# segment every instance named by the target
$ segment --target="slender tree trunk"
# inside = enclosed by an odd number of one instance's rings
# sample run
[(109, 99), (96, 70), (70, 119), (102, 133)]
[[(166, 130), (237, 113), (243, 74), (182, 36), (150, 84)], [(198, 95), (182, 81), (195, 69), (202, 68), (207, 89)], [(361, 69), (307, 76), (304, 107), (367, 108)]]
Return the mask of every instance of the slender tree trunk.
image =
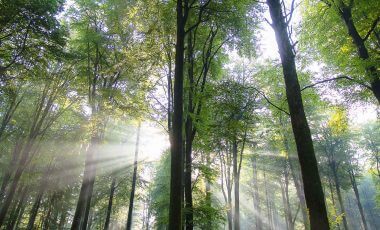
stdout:
[(167, 126), (169, 134), (170, 135), (171, 135), (172, 125), (172, 96), (173, 98), (172, 91), (173, 93), (172, 84), (172, 57), (169, 50), (168, 52), (167, 50), (168, 66), (167, 85), (168, 90), (167, 93), (168, 100), (167, 117)]
[(0, 128), (0, 143), (5, 133), (5, 130), (7, 126), (11, 120), (14, 114), (14, 113), (23, 99), (23, 95), (18, 101), (17, 98), (17, 92), (13, 91), (10, 99), (10, 103), (8, 108), (4, 114), (3, 114), (1, 123)]
[(193, 116), (193, 101), (194, 85), (193, 70), (194, 66), (193, 55), (193, 47), (192, 36), (193, 36), (191, 32), (187, 35), (188, 41), (187, 43), (188, 69), (189, 86), (190, 85), (188, 92), (187, 113), (185, 127), (185, 172), (184, 176), (185, 192), (185, 220), (186, 230), (193, 230), (193, 210), (192, 187), (192, 180), (191, 176), (192, 172), (192, 155), (193, 133), (193, 121), (191, 116)]
[(262, 222), (261, 217), (262, 219), (261, 213), (260, 202), (258, 180), (257, 161), (256, 157), (255, 156), (252, 160), (252, 164), (254, 184), (254, 202), (255, 220), (255, 225), (257, 230), (261, 230), (262, 228)]
[(298, 156), (300, 162), (307, 206), (309, 211), (310, 223), (311, 230), (321, 229), (325, 230), (330, 229), (322, 186), (318, 171), (318, 167), (310, 131), (307, 121), (303, 106), (302, 98), (295, 63), (295, 57), (288, 33), (287, 26), (280, 1), (281, 0), (267, 0), (267, 2), (272, 20), (272, 26), (275, 33), (281, 59), (286, 88), (286, 92), (289, 108), (292, 126), (297, 148)]
[(364, 230), (368, 230), (368, 227), (367, 222), (365, 218), (365, 214), (360, 200), (359, 192), (358, 190), (356, 181), (355, 176), (351, 169), (349, 172), (350, 176), (351, 184), (354, 191), (357, 202), (357, 203), (361, 217)]
[(281, 194), (282, 200), (284, 211), (284, 217), (286, 225), (286, 229), (289, 230), (289, 221), (287, 213), (288, 213), (288, 208), (286, 202), (285, 194), (285, 190), (282, 180), (280, 179), (279, 181), (281, 189)]
[[(205, 187), (206, 195), (205, 199), (206, 201), (206, 205), (211, 208), (212, 207), (211, 194), (211, 183), (208, 177), (205, 180)], [(212, 222), (211, 218), (208, 218), (207, 223), (207, 229), (212, 229)], [(206, 156), (206, 165), (209, 166), (211, 162), (210, 161), (210, 156), (208, 153)]]
[(65, 211), (64, 210), (61, 214), (58, 226), (58, 230), (63, 230), (65, 226), (66, 216), (67, 218), (67, 212)]
[(267, 218), (268, 226), (271, 228), (269, 229), (273, 229), (272, 226), (271, 209), (269, 198), (267, 183), (267, 181), (265, 169), (264, 170), (264, 186), (266, 202), (267, 212)]
[(27, 228), (28, 230), (32, 230), (34, 226), (35, 220), (38, 213), (41, 202), (45, 192), (46, 187), (48, 183), (49, 177), (49, 173), (50, 173), (52, 169), (51, 166), (48, 166), (48, 167), (45, 171), (41, 179), (41, 181), (37, 194), (36, 199), (30, 212)]
[(236, 137), (235, 140), (233, 142), (233, 167), (234, 187), (234, 230), (240, 230), (240, 210), (239, 203), (239, 184), (238, 165), (238, 149)]
[(22, 174), (24, 169), (22, 166), (18, 166), (16, 171), (12, 182), (9, 188), (6, 196), (1, 208), (0, 213), (0, 227), (4, 224), (5, 218), (12, 201), (15, 193)]
[(344, 229), (348, 230), (348, 226), (346, 217), (346, 213), (345, 208), (342, 197), (340, 187), (340, 182), (335, 168), (335, 166), (333, 170), (334, 182), (338, 198), (339, 204), (340, 204), (341, 214), (343, 214), (343, 221)]
[(31, 210), (29, 217), (29, 219), (27, 227), (28, 230), (32, 230), (34, 225), (35, 220), (38, 213), (38, 210), (40, 206), (44, 191), (42, 190), (44, 189), (40, 189), (38, 193), (35, 201)]
[(43, 229), (45, 230), (49, 230), (50, 228), (50, 222), (52, 211), (52, 204), (50, 203), (48, 208), (47, 213), (44, 219), (43, 224)]
[(34, 137), (29, 137), (29, 138), (23, 149), (21, 153), (21, 157), (18, 164), (17, 164), (12, 182), (9, 187), (0, 210), (0, 228), (5, 222), (5, 218), (9, 208), (13, 200), (13, 198), (17, 189), (18, 184), (23, 173), (25, 168), (26, 168), (28, 159), (34, 143), (35, 139)]
[(29, 186), (24, 186), (26, 187), (22, 188), (18, 197), (18, 201), (17, 205), (14, 206), (14, 210), (11, 211), (10, 217), (8, 220), (7, 226), (6, 229), (14, 229), (14, 227), (18, 219), (22, 209), (23, 208), (25, 207), (25, 203), (27, 199), (28, 187)]
[[(294, 226), (292, 214), (291, 210), (289, 194), (289, 170), (286, 164), (285, 181), (285, 197), (287, 209), (287, 213), (289, 224), (289, 228), (290, 230), (294, 230)], [(287, 160), (285, 163), (287, 164)]]
[(284, 174), (283, 179), (284, 177), (284, 182), (280, 181), (281, 190), (282, 194), (282, 198), (283, 202), (285, 219), (287, 224), (287, 229), (290, 230), (294, 230), (294, 226), (290, 203), (289, 196), (289, 190), (288, 192), (289, 183), (288, 174), (287, 161), (285, 158), (284, 163)]
[(2, 203), (5, 193), (6, 189), (8, 185), (11, 180), (13, 169), (17, 167), (17, 163), (19, 159), (21, 151), (23, 146), (21, 138), (19, 138), (16, 142), (15, 146), (12, 153), (12, 159), (3, 177), (1, 186), (0, 191), (0, 204)]
[[(186, 131), (185, 158), (185, 172), (184, 176), (185, 196), (185, 209), (186, 207), (185, 216), (186, 230), (192, 230), (193, 228), (193, 209), (192, 188), (192, 180), (191, 176), (192, 172), (192, 142), (193, 142), (191, 135), (192, 128), (191, 127), (191, 121), (187, 121), (186, 124)], [(188, 118), (189, 120), (189, 115)]]
[(177, 0), (177, 4), (176, 8), (177, 14), (177, 30), (176, 43), (175, 66), (174, 93), (174, 108), (172, 125), (171, 148), (171, 166), (170, 189), (169, 223), (168, 230), (178, 230), (182, 229), (182, 197), (183, 191), (182, 187), (183, 163), (183, 139), (182, 135), (183, 113), (183, 91), (184, 49), (185, 29), (187, 9), (183, 10), (183, 3), (187, 4), (187, 0)]
[(107, 211), (105, 223), (104, 228), (104, 230), (108, 230), (109, 228), (110, 218), (112, 210), (112, 206), (114, 194), (116, 186), (116, 180), (117, 179), (113, 178), (111, 183), (109, 199)]
[(140, 135), (141, 123), (139, 122), (137, 130), (137, 136), (135, 149), (134, 164), (134, 168), (132, 181), (132, 185), (131, 192), (129, 200), (129, 206), (127, 222), (126, 229), (129, 230), (131, 229), (132, 225), (133, 210), (134, 202), (135, 192), (137, 177), (138, 157), (139, 147)]
[(230, 187), (228, 185), (227, 192), (228, 209), (227, 211), (228, 225), (228, 229), (231, 230), (233, 229), (233, 223), (232, 206), (232, 192)]

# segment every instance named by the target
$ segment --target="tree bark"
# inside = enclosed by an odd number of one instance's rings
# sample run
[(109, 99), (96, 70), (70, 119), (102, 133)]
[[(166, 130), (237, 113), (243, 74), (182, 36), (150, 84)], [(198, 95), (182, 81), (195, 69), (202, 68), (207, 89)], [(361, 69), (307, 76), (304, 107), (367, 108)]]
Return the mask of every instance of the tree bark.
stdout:
[(236, 138), (235, 139), (233, 142), (233, 167), (234, 187), (234, 230), (240, 230), (240, 215), (239, 196), (239, 182), (238, 163), (238, 146)]
[(81, 229), (81, 224), (83, 227), (83, 229), (86, 229), (91, 201), (93, 187), (95, 179), (95, 172), (96, 168), (95, 163), (95, 147), (99, 141), (94, 135), (90, 141), (90, 145), (87, 150), (86, 153), (85, 167), (83, 177), (81, 188), (73, 220), (71, 230), (77, 230)]
[(39, 208), (46, 189), (47, 184), (48, 186), (49, 174), (52, 170), (51, 166), (48, 166), (48, 167), (43, 174), (39, 188), (37, 194), (36, 199), (30, 212), (27, 228), (28, 230), (32, 230), (33, 229), (35, 220), (38, 213)]
[(262, 228), (261, 213), (260, 202), (258, 184), (258, 177), (257, 164), (257, 160), (255, 156), (252, 160), (253, 177), (254, 181), (253, 180), (254, 186), (254, 194), (253, 192), (254, 198), (253, 197), (254, 203), (255, 221), (255, 225), (257, 230), (261, 230)]
[(127, 222), (126, 229), (129, 230), (131, 229), (132, 225), (133, 208), (134, 204), (135, 191), (137, 178), (138, 157), (139, 147), (140, 135), (141, 123), (139, 122), (137, 130), (137, 136), (135, 149), (134, 164), (134, 168), (132, 181), (132, 185), (131, 192), (129, 200), (129, 206)]
[(174, 93), (174, 108), (172, 124), (171, 149), (171, 166), (170, 189), (169, 221), (169, 230), (178, 230), (182, 229), (182, 194), (183, 157), (183, 139), (182, 135), (183, 113), (183, 86), (184, 52), (185, 27), (187, 10), (183, 11), (183, 3), (187, 4), (187, 0), (177, 0), (177, 4), (176, 8), (177, 14), (177, 28), (176, 43), (175, 66)]
[(19, 138), (16, 142), (15, 146), (12, 153), (12, 159), (3, 177), (1, 186), (0, 191), (0, 204), (2, 203), (6, 189), (8, 185), (11, 180), (12, 175), (13, 171), (13, 167), (17, 167), (17, 163), (19, 159), (21, 151), (23, 146), (21, 138)]
[(115, 190), (116, 180), (117, 179), (113, 178), (111, 183), (109, 199), (108, 204), (106, 218), (104, 228), (104, 230), (108, 230), (109, 228), (110, 218), (112, 210), (113, 199)]
[(365, 214), (360, 200), (359, 192), (357, 187), (356, 178), (355, 180), (355, 175), (352, 170), (351, 168), (349, 171), (351, 184), (354, 191), (357, 202), (357, 203), (361, 217), (364, 230), (368, 230), (368, 227), (367, 222), (365, 218)]
[(63, 230), (65, 226), (65, 224), (67, 213), (66, 211), (63, 211), (61, 214), (58, 226), (58, 230)]
[(341, 214), (343, 214), (343, 224), (345, 229), (348, 230), (348, 223), (347, 223), (345, 207), (343, 201), (343, 199), (341, 193), (340, 186), (340, 182), (337, 173), (336, 168), (337, 167), (333, 166), (333, 170), (332, 168), (334, 178), (334, 182), (337, 194), (340, 207), (341, 210)]
[(286, 88), (286, 92), (289, 108), (292, 126), (297, 148), (298, 156), (300, 163), (304, 187), (307, 206), (309, 210), (310, 226), (312, 230), (321, 229), (325, 230), (330, 229), (327, 214), (326, 206), (320, 177), (318, 171), (318, 167), (310, 131), (307, 121), (303, 106), (302, 98), (295, 63), (295, 57), (288, 33), (287, 26), (281, 5), (280, 0), (267, 0), (267, 2), (272, 20), (272, 26), (275, 33), (281, 59)]
[(281, 184), (281, 185), (283, 192), (283, 199), (285, 214), (286, 218), (285, 218), (287, 222), (287, 226), (289, 230), (294, 230), (294, 225), (293, 220), (290, 203), (289, 194), (289, 174), (288, 161), (286, 158), (284, 161), (284, 184)]
[(192, 187), (192, 180), (191, 176), (192, 172), (192, 146), (194, 137), (193, 134), (193, 122), (192, 117), (194, 112), (193, 107), (194, 80), (193, 75), (194, 62), (193, 59), (193, 49), (192, 34), (190, 31), (187, 36), (188, 38), (187, 46), (188, 66), (189, 64), (188, 71), (189, 84), (190, 86), (188, 92), (187, 113), (185, 127), (185, 172), (184, 176), (185, 192), (185, 222), (186, 230), (193, 230), (193, 210)]
[(267, 219), (268, 225), (270, 229), (274, 229), (272, 227), (272, 225), (271, 210), (268, 191), (267, 185), (267, 181), (265, 169), (264, 170), (264, 186), (266, 202), (267, 214)]
[(18, 101), (17, 98), (17, 91), (16, 93), (13, 89), (11, 92), (10, 99), (10, 103), (8, 108), (5, 113), (2, 117), (3, 117), (0, 127), (0, 143), (5, 133), (5, 130), (7, 126), (12, 118), (16, 110), (23, 99), (23, 95)]
[(23, 208), (25, 208), (25, 203), (27, 199), (27, 194), (29, 189), (28, 186), (24, 186), (26, 187), (22, 188), (18, 197), (18, 202), (15, 206), (10, 215), (10, 217), (8, 220), (7, 226), (6, 229), (14, 229), (15, 226), (20, 215)]
[[(11, 204), (17, 188), (19, 182), (23, 172), (25, 168), (24, 169), (27, 158), (26, 160), (26, 155), (24, 155), (18, 167), (17, 168), (13, 178), (13, 180), (10, 186), (6, 195), (0, 211), (0, 227), (4, 224), (5, 218), (9, 208)], [(28, 148), (28, 147), (29, 146), (25, 147)]]
[(40, 206), (43, 195), (43, 191), (40, 190), (37, 195), (36, 199), (31, 210), (28, 222), (27, 229), (29, 230), (33, 229), (34, 224), (38, 211), (38, 210)]
[[(206, 205), (210, 207), (210, 208), (212, 207), (211, 194), (211, 183), (208, 177), (206, 177), (205, 180), (205, 186), (206, 198), (205, 196)], [(206, 225), (207, 230), (208, 229), (212, 229), (212, 222), (211, 218), (208, 218)], [(211, 163), (210, 160), (210, 156), (208, 153), (206, 156), (206, 164), (208, 167)]]
[[(302, 181), (300, 181), (297, 175), (299, 173), (297, 173), (290, 156), (290, 149), (288, 139), (284, 134), (283, 136), (285, 149), (288, 155), (287, 160), (287, 162), (289, 165), (290, 172), (296, 189), (296, 193), (298, 198), (300, 202), (302, 216), (305, 229), (309, 229), (309, 220), (308, 220), (306, 204), (305, 197), (303, 189)], [(283, 126), (282, 120), (280, 118), (280, 122)]]

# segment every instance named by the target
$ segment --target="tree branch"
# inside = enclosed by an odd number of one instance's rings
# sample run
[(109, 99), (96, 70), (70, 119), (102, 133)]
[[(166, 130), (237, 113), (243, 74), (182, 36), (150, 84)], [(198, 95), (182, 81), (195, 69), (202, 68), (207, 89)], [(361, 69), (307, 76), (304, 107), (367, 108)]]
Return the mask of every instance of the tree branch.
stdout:
[(366, 41), (375, 29), (380, 20), (380, 16), (378, 16), (374, 21), (371, 26), (370, 30), (368, 31), (366, 35), (363, 39), (363, 41)]
[(333, 81), (344, 79), (355, 82), (356, 83), (372, 91), (372, 87), (362, 82), (356, 80), (350, 77), (343, 75), (333, 78), (329, 79), (327, 79), (313, 83), (314, 84), (308, 85), (306, 86), (301, 89), (301, 92), (306, 89), (311, 88), (317, 85), (328, 82)]

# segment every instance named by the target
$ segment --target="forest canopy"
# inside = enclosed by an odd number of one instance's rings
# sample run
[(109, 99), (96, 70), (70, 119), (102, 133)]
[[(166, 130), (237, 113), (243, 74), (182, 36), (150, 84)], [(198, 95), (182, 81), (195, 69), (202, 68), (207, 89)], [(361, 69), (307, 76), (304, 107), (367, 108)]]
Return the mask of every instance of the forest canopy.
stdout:
[(0, 229), (73, 229), (149, 229), (190, 230), (194, 229), (323, 230), (333, 229), (356, 230), (380, 230), (380, 2), (376, 0), (48, 0), (0, 0)]

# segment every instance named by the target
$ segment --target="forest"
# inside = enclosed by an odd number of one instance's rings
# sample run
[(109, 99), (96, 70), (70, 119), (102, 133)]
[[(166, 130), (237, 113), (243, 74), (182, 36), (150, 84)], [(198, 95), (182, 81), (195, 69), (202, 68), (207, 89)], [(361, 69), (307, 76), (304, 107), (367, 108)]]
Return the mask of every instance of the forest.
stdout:
[(380, 230), (380, 1), (376, 0), (0, 0), (0, 230), (36, 229), (107, 230), (126, 229), (191, 230), (195, 229), (262, 230), (330, 230)]

